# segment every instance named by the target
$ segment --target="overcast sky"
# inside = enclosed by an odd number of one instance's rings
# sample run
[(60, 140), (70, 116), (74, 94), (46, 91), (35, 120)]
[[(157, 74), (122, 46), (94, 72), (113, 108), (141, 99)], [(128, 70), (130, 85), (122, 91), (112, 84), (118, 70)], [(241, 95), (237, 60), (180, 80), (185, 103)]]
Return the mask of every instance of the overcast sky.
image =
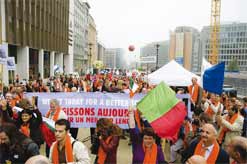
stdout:
[[(169, 40), (169, 31), (173, 31), (178, 26), (191, 26), (201, 30), (203, 26), (210, 24), (211, 0), (88, 0), (91, 7), (90, 12), (94, 19), (97, 27), (98, 35), (98, 40), (102, 42), (107, 48), (122, 48), (127, 49), (128, 45), (133, 44), (138, 49), (145, 44), (156, 41)], [(247, 22), (247, 0), (221, 0), (221, 22), (230, 22), (234, 21)]]

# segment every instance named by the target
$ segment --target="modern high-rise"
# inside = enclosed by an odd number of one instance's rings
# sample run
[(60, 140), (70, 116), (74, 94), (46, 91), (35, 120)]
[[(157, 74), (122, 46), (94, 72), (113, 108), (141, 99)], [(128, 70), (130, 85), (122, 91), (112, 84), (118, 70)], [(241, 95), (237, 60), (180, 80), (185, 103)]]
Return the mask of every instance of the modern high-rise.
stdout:
[(96, 61), (97, 61), (97, 34), (96, 25), (94, 20), (92, 16), (90, 14), (89, 17), (89, 22), (88, 37), (88, 41), (89, 57), (88, 64), (92, 67), (94, 66)]
[[(157, 49), (156, 45), (158, 44), (159, 45), (158, 52), (158, 66), (159, 68), (168, 63), (169, 55), (169, 41), (161, 41), (159, 42), (153, 42), (148, 44), (143, 47), (141, 47), (140, 52), (140, 58), (150, 56), (157, 56)], [(150, 64), (152, 63), (148, 64), (148, 69), (151, 70), (155, 70), (156, 66), (156, 63)], [(147, 69), (147, 64), (143, 63), (141, 63), (141, 67)]]
[(71, 9), (73, 13), (73, 18), (72, 16), (73, 22), (73, 68), (74, 66), (73, 71), (78, 72), (83, 72), (85, 73), (88, 68), (89, 53), (88, 42), (88, 36), (89, 20), (88, 22), (89, 16), (89, 11), (90, 7), (88, 3), (82, 0), (74, 0), (72, 1), (70, 0), (70, 5), (72, 5)]
[[(21, 79), (31, 79), (37, 77), (39, 73), (41, 77), (44, 78), (54, 75), (53, 68), (55, 64), (59, 65), (63, 70), (64, 62), (64, 58), (68, 53), (68, 34), (69, 12), (69, 0), (24, 0), (0, 0), (1, 16), (1, 22), (0, 24), (2, 32), (2, 44), (7, 48), (7, 56), (14, 57), (17, 68), (15, 74), (19, 74)], [(4, 80), (8, 84), (8, 73), (5, 66)]]
[[(219, 45), (219, 49), (218, 62), (222, 62), (224, 61), (226, 65), (226, 69), (228, 69), (228, 65), (234, 60), (236, 60), (240, 71), (247, 71), (247, 23), (240, 23), (234, 22), (236, 23), (221, 24), (220, 26)], [(208, 26), (204, 26), (201, 32), (201, 49), (202, 56), (205, 56), (207, 60), (209, 58), (207, 57), (211, 54), (210, 41), (210, 27)]]
[(117, 50), (114, 48), (107, 48), (105, 51), (104, 55), (103, 56), (103, 64), (105, 68), (114, 69), (116, 68), (116, 64)]
[(197, 60), (199, 59), (195, 59), (193, 55), (198, 55), (199, 53), (199, 44), (195, 43), (198, 41), (199, 35), (200, 34), (198, 30), (192, 27), (183, 26), (175, 28), (175, 31), (170, 33), (170, 41), (169, 56), (169, 60), (175, 60), (185, 68), (191, 71), (193, 67), (193, 64), (191, 64), (196, 62), (192, 60)]
[(116, 68), (119, 69), (126, 69), (126, 65), (127, 67), (126, 62), (125, 56), (124, 49), (120, 48), (116, 48)]
[(106, 49), (105, 45), (101, 42), (99, 41), (97, 41), (97, 60), (104, 62), (103, 61), (103, 57), (105, 53)]

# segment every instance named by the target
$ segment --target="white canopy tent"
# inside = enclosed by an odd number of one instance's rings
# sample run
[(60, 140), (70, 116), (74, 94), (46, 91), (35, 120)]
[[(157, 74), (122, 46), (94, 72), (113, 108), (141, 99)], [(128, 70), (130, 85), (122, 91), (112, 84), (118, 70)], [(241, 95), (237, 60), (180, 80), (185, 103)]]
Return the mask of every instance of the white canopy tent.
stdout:
[(188, 86), (192, 84), (191, 79), (193, 78), (191, 77), (196, 77), (198, 79), (198, 83), (200, 81), (200, 77), (195, 74), (191, 72), (190, 72), (177, 63), (176, 61), (172, 60), (167, 64), (160, 68), (154, 72), (148, 75), (148, 82), (151, 84), (158, 84), (162, 81), (163, 81), (170, 86)]

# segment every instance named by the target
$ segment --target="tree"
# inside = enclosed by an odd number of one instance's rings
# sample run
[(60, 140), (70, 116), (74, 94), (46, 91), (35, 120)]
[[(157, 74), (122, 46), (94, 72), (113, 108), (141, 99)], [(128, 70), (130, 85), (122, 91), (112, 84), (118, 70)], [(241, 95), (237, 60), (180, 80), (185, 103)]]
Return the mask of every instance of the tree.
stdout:
[(230, 61), (228, 67), (228, 71), (239, 71), (239, 68), (238, 61), (235, 57), (234, 59)]

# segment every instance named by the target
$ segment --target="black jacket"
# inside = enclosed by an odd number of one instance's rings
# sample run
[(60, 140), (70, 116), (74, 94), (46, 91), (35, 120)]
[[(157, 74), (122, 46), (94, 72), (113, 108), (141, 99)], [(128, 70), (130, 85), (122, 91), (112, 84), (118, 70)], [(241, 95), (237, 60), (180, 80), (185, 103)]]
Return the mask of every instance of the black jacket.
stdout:
[[(39, 146), (44, 143), (44, 140), (40, 129), (40, 125), (42, 122), (42, 116), (39, 110), (37, 109), (32, 111), (36, 114), (36, 117), (33, 116), (30, 120), (29, 123), (30, 134), (30, 138)], [(17, 127), (20, 128), (23, 122), (22, 122), (21, 118), (20, 114), (17, 122)]]
[(6, 161), (11, 161), (11, 163), (24, 163), (31, 157), (37, 155), (39, 155), (39, 149), (37, 144), (33, 142), (30, 138), (25, 137), (23, 140), (18, 143), (7, 148), (1, 148), (0, 151), (0, 163), (2, 164), (9, 163)]

